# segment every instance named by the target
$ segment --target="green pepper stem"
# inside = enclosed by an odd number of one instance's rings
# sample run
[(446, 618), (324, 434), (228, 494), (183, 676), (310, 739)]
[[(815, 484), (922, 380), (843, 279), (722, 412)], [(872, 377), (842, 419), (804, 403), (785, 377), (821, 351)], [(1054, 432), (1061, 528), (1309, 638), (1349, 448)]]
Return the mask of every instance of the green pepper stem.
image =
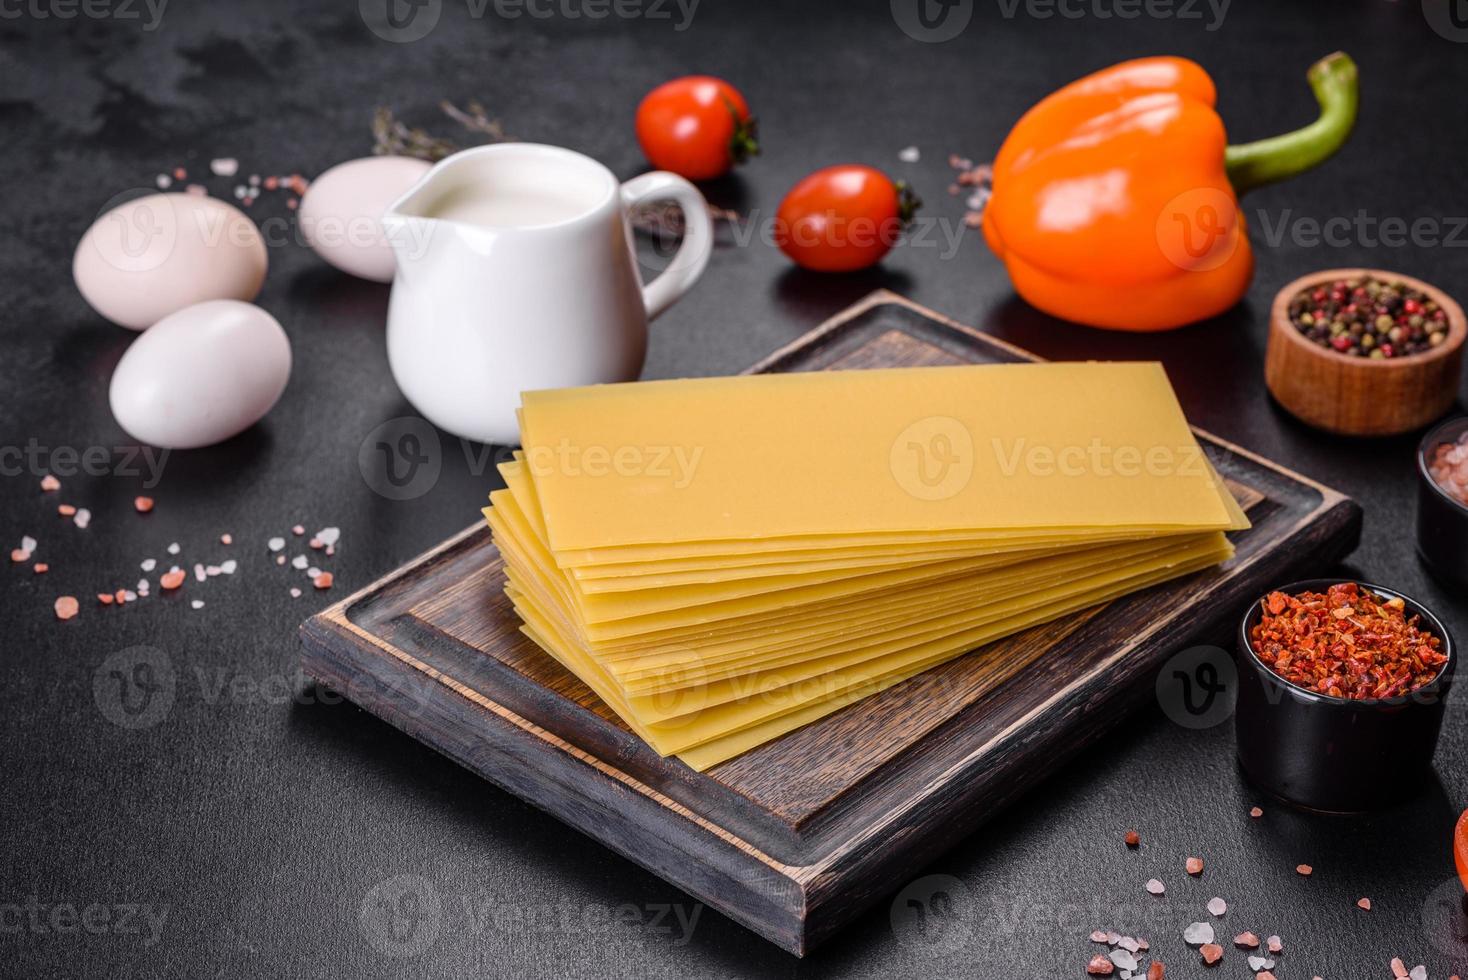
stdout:
[(1317, 166), (1336, 152), (1348, 138), (1356, 118), (1359, 99), (1357, 66), (1347, 54), (1337, 51), (1313, 64), (1306, 75), (1320, 106), (1321, 114), (1316, 121), (1300, 129), (1274, 137), (1226, 148), (1225, 159), (1227, 174), (1237, 193), (1241, 194), (1251, 189), (1291, 177)]

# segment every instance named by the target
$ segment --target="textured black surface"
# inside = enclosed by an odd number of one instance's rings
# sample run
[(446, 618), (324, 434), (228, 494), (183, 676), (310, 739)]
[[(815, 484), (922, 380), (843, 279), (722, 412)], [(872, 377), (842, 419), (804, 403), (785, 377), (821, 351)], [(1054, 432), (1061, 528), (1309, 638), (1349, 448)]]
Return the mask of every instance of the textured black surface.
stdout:
[[(872, 273), (825, 279), (796, 271), (761, 241), (722, 246), (700, 287), (654, 326), (648, 376), (733, 373), (880, 285), (1053, 358), (1160, 357), (1195, 423), (1352, 493), (1368, 510), (1356, 573), (1419, 597), (1461, 633), (1468, 624), (1468, 601), (1430, 580), (1412, 555), (1412, 438), (1364, 443), (1324, 437), (1296, 424), (1267, 402), (1262, 385), (1263, 317), (1274, 288), (1310, 268), (1393, 265), (1456, 291), (1465, 266), (1454, 243), (1391, 248), (1351, 231), (1338, 246), (1269, 239), (1302, 219), (1432, 219), (1446, 238), (1468, 212), (1461, 91), (1468, 49), (1433, 32), (1417, 2), (1296, 5), (1235, 0), (1216, 32), (1203, 20), (1083, 16), (1034, 18), (1022, 4), (978, 3), (968, 30), (948, 44), (918, 43), (898, 29), (887, 4), (700, 4), (686, 31), (667, 20), (470, 17), (465, 3), (445, 0), (440, 24), (418, 43), (389, 44), (367, 30), (355, 4), (173, 4), (153, 31), (140, 19), (37, 16), (66, 10), (46, 3), (0, 21), (4, 308), (0, 333), (0, 544), (35, 535), (50, 573), (4, 569), (0, 773), (0, 971), (12, 976), (783, 975), (1058, 977), (1081, 976), (1096, 926), (1147, 935), (1176, 978), (1203, 974), (1178, 934), (1214, 894), (1231, 903), (1220, 931), (1282, 935), (1279, 977), (1386, 977), (1392, 955), (1442, 976), (1468, 967), (1462, 925), (1429, 913), (1458, 904), (1447, 835), (1467, 796), (1465, 705), (1450, 705), (1435, 792), (1371, 817), (1321, 820), (1271, 805), (1253, 822), (1227, 725), (1192, 732), (1147, 711), (933, 867), (911, 873), (959, 878), (949, 938), (925, 942), (892, 931), (887, 905), (801, 964), (704, 909), (687, 939), (674, 913), (697, 914), (681, 894), (354, 709), (297, 693), (295, 624), (327, 600), (268, 559), (264, 541), (296, 524), (342, 527), (335, 593), (356, 588), (468, 523), (494, 478), (483, 449), (442, 437), (442, 473), (430, 493), (404, 502), (374, 494), (358, 471), (358, 446), (379, 423), (408, 412), (386, 369), (381, 335), (387, 288), (348, 280), (288, 240), (274, 248), (262, 305), (280, 317), (295, 346), (293, 384), (266, 422), (223, 447), (169, 457), (156, 489), (122, 471), (126, 441), (105, 405), (108, 375), (132, 336), (92, 315), (70, 284), (74, 241), (106, 200), (178, 165), (202, 175), (211, 156), (238, 156), (243, 172), (312, 174), (370, 149), (370, 111), (380, 103), (448, 135), (435, 102), (482, 100), (514, 136), (574, 146), (629, 177), (644, 166), (630, 129), (636, 99), (666, 77), (703, 70), (735, 80), (762, 118), (766, 154), (708, 192), (716, 202), (765, 218), (792, 181), (819, 164), (859, 159), (911, 178), (950, 225), (962, 210), (945, 192), (950, 151), (985, 159), (1023, 108), (1066, 78), (1127, 56), (1170, 51), (1198, 58), (1218, 79), (1222, 111), (1236, 140), (1282, 131), (1311, 116), (1304, 66), (1338, 46), (1360, 61), (1364, 99), (1355, 142), (1318, 173), (1249, 197), (1259, 268), (1248, 302), (1218, 321), (1161, 336), (1118, 336), (1056, 323), (1025, 308), (975, 233), (956, 249), (905, 247)], [(240, 572), (119, 610), (92, 607), (65, 625), (50, 614), (55, 595), (130, 586), (173, 540), (185, 565), (236, 555)], [(139, 644), (157, 650), (155, 680), (172, 681), (136, 730), (111, 723), (117, 656)], [(57, 471), (68, 459), (50, 450), (101, 447), (114, 464), (43, 497), (24, 451), (32, 442)], [(55, 516), (56, 497), (93, 510), (92, 527), (80, 531)], [(1180, 864), (1194, 852), (1209, 861), (1202, 881), (1187, 881)], [(156, 937), (132, 904), (168, 912)], [(260, 220), (286, 216), (278, 196), (252, 209)], [(139, 491), (159, 500), (146, 518), (130, 507)], [(89, 910), (90, 933), (53, 907)], [(1139, 854), (1119, 843), (1128, 826), (1144, 835)], [(1246, 975), (1233, 949), (1216, 975)], [(1153, 875), (1170, 885), (1162, 900), (1141, 890)], [(905, 145), (924, 150), (920, 164), (898, 163)]]

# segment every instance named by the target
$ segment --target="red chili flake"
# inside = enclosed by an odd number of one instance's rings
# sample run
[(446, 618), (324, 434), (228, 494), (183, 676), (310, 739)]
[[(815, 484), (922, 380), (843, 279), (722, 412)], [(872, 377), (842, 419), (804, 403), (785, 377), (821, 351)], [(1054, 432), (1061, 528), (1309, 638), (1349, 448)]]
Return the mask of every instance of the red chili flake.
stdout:
[(58, 490), (61, 485), (60, 481), (53, 475), (47, 474), (40, 480), (40, 487), (43, 492), (52, 492)]
[(1140, 845), (1140, 835), (1134, 830), (1130, 830), (1126, 832), (1125, 839), (1126, 847), (1135, 848)]
[(1313, 867), (1307, 864), (1299, 864), (1295, 869), (1299, 875), (1309, 877), (1313, 872)]
[(1146, 976), (1148, 980), (1164, 980), (1165, 972), (1165, 967), (1163, 963), (1159, 961), (1153, 961), (1149, 966)]
[(1384, 699), (1408, 694), (1434, 681), (1447, 660), (1438, 637), (1418, 628), (1418, 616), (1407, 618), (1402, 598), (1383, 599), (1351, 581), (1331, 586), (1326, 593), (1307, 592), (1295, 597), (1272, 591), (1262, 602), (1264, 613), (1249, 635), (1255, 655), (1283, 679), (1311, 691), (1343, 699)]
[(147, 513), (153, 510), (154, 506), (154, 501), (151, 497), (143, 496), (137, 496), (134, 501), (135, 509), (140, 513)]
[(1200, 950), (1203, 962), (1207, 965), (1211, 966), (1217, 963), (1221, 960), (1224, 951), (1222, 946), (1215, 943), (1201, 945)]
[(60, 620), (68, 620), (76, 616), (79, 610), (79, 604), (77, 598), (67, 595), (55, 599), (54, 608), (56, 617)]
[(1112, 961), (1106, 956), (1098, 954), (1092, 958), (1087, 967), (1087, 973), (1091, 975), (1100, 976), (1109, 976), (1114, 972), (1115, 967)]
[(1200, 875), (1205, 867), (1202, 858), (1190, 857), (1186, 859), (1185, 865), (1187, 873), (1194, 876)]
[(1233, 941), (1238, 946), (1244, 948), (1256, 948), (1260, 945), (1260, 940), (1258, 936), (1251, 932), (1247, 931), (1235, 937)]

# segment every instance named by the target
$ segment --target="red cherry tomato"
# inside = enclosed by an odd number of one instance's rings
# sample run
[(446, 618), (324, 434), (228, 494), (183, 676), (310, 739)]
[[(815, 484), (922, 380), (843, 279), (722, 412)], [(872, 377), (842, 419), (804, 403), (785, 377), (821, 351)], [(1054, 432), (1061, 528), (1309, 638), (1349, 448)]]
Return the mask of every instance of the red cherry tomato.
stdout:
[(1461, 816), (1456, 826), (1454, 836), (1454, 847), (1455, 861), (1460, 878), (1465, 888), (1468, 889), (1468, 811), (1465, 811)]
[(903, 183), (896, 183), (880, 171), (863, 165), (838, 165), (816, 171), (798, 182), (785, 197), (777, 211), (774, 240), (793, 261), (805, 268), (820, 271), (849, 271), (866, 268), (880, 261), (900, 237), (903, 228), (920, 203)]
[(648, 160), (657, 168), (674, 172), (691, 180), (708, 180), (727, 173), (733, 166), (758, 153), (755, 122), (741, 93), (725, 81), (709, 76), (687, 76), (664, 83), (645, 96), (638, 108), (636, 118), (637, 137)]

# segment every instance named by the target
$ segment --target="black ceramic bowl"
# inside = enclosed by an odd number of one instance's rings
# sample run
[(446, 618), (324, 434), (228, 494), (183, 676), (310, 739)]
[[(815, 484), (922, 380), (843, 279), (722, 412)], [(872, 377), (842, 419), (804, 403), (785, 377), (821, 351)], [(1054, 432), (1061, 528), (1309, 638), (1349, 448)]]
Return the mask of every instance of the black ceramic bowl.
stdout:
[(1444, 422), (1430, 430), (1420, 443), (1417, 454), (1418, 485), (1417, 550), (1424, 563), (1438, 576), (1453, 584), (1468, 588), (1468, 508), (1449, 495), (1428, 473), (1428, 456), (1440, 444), (1457, 441), (1468, 429), (1468, 416)]
[[(1263, 613), (1261, 600), (1253, 603), (1240, 624), (1238, 638), (1239, 691), (1235, 717), (1237, 753), (1243, 770), (1255, 785), (1287, 803), (1322, 812), (1356, 813), (1391, 805), (1421, 790), (1431, 777), (1433, 758), (1456, 663), (1456, 648), (1441, 621), (1412, 598), (1362, 581), (1359, 586), (1386, 598), (1401, 597), (1408, 617), (1419, 616), (1419, 628), (1440, 637), (1447, 661), (1433, 681), (1407, 696), (1380, 700), (1349, 700), (1315, 693), (1283, 679), (1257, 657), (1248, 637)], [(1316, 579), (1291, 583), (1275, 590), (1290, 595), (1322, 591), (1346, 579)]]

